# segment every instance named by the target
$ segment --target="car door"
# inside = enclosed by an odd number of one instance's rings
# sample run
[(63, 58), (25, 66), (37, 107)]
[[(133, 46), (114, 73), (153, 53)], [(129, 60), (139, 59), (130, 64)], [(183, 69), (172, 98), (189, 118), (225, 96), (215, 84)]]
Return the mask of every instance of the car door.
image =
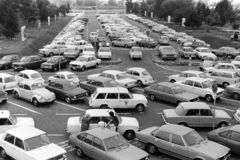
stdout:
[(24, 86), (20, 92), (21, 95), (20, 96), (25, 99), (31, 101), (32, 97), (32, 93), (31, 88), (29, 85), (25, 84), (24, 85)]
[(14, 126), (13, 124), (12, 126), (11, 120), (10, 122), (8, 118), (0, 118), (0, 133), (2, 133), (9, 129), (13, 128)]
[(113, 157), (107, 157), (107, 155), (104, 147), (103, 144), (102, 140), (96, 137), (95, 137), (93, 141), (92, 149), (91, 150), (93, 158), (97, 160), (111, 160), (109, 159)]
[(199, 113), (199, 109), (189, 109), (184, 117), (185, 122), (187, 122), (188, 126), (193, 127), (199, 126), (200, 118)]
[(66, 90), (65, 92), (64, 89), (63, 84), (57, 83), (55, 83), (54, 88), (55, 92), (54, 92), (58, 98), (63, 99), (65, 99), (66, 94)]
[(158, 131), (154, 136), (154, 140), (153, 143), (154, 143), (157, 148), (158, 146), (159, 151), (165, 153), (169, 154), (170, 150), (170, 144), (171, 146), (170, 137), (170, 133), (166, 131), (160, 131), (162, 130)]
[(164, 100), (163, 92), (164, 90), (164, 86), (160, 85), (157, 85), (152, 87), (151, 86), (153, 94), (156, 98), (160, 100)]
[(84, 154), (88, 155), (89, 157), (93, 157), (91, 150), (92, 150), (92, 146), (94, 138), (95, 137), (89, 134), (86, 134), (85, 138), (83, 140), (84, 144), (82, 145), (81, 146), (83, 150)]
[(89, 67), (93, 66), (92, 60), (91, 57), (88, 57), (86, 65), (86, 67), (90, 68)]
[(97, 82), (98, 81), (93, 80), (89, 80), (87, 83), (87, 88), (85, 89), (87, 89), (91, 92), (89, 93), (93, 93), (96, 89), (97, 87), (98, 89)]
[(16, 137), (15, 136), (15, 141), (13, 146), (13, 150), (12, 151), (13, 157), (17, 157), (14, 159), (20, 160), (24, 160), (26, 159), (25, 154), (26, 150), (25, 152), (24, 144), (22, 140)]
[(120, 108), (123, 106), (119, 106), (119, 102), (118, 104), (119, 100), (118, 93), (108, 93), (106, 99), (106, 103), (109, 107), (114, 108)]
[(180, 159), (188, 159), (189, 155), (188, 147), (184, 144), (183, 138), (180, 135), (174, 134), (172, 132), (171, 137), (171, 142), (170, 149), (169, 149), (171, 153), (171, 154), (175, 155)]
[(221, 84), (220, 81), (220, 76), (219, 78), (220, 74), (221, 73), (213, 71), (210, 75), (209, 78), (212, 78), (216, 80), (217, 84)]
[(36, 65), (35, 67), (38, 68), (40, 68), (42, 63), (43, 63), (42, 57), (41, 59), (39, 56), (37, 56), (35, 57)]
[(8, 133), (7, 133), (5, 137), (4, 138), (3, 142), (5, 151), (10, 155), (8, 156), (12, 156), (14, 159), (18, 159), (18, 157), (16, 157), (12, 154), (13, 150), (13, 149), (15, 138), (14, 136)]
[(162, 91), (162, 96), (164, 100), (170, 102), (174, 102), (174, 104), (177, 100), (176, 97), (173, 93), (170, 87), (165, 86), (163, 92)]
[(195, 80), (193, 87), (192, 88), (192, 93), (193, 93), (202, 97), (204, 96), (203, 93), (203, 88), (201, 83), (200, 82), (196, 82)]
[(194, 82), (191, 80), (186, 80), (184, 84), (182, 86), (186, 91), (192, 93), (193, 91), (193, 86)]
[(135, 76), (132, 75), (133, 71), (129, 70), (127, 70), (126, 73), (129, 78), (133, 78)]
[(240, 132), (234, 131), (230, 132), (226, 137), (226, 143), (225, 143), (227, 147), (228, 147), (233, 151), (236, 153), (239, 153), (240, 151), (239, 152), (240, 142)]
[(131, 97), (128, 93), (120, 93), (119, 96), (119, 100), (118, 104), (119, 108), (133, 108), (133, 104), (131, 103), (133, 103)]
[(213, 115), (211, 110), (209, 109), (200, 109), (200, 119), (199, 126), (204, 127), (212, 127), (213, 125)]

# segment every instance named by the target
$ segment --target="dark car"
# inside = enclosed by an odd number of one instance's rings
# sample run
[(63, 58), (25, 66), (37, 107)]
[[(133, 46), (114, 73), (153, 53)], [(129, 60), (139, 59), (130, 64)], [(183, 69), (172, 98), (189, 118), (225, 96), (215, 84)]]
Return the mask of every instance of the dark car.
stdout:
[(234, 84), (228, 85), (226, 88), (225, 92), (231, 96), (236, 100), (240, 100), (240, 83), (236, 83)]
[(212, 131), (207, 134), (209, 140), (214, 141), (223, 145), (229, 148), (230, 148), (231, 152), (233, 152), (237, 154), (240, 154), (240, 149), (239, 151), (240, 145), (240, 126), (239, 124), (237, 125), (233, 125), (225, 127), (220, 128)]
[(6, 92), (2, 90), (0, 90), (0, 103), (6, 103), (8, 99), (8, 95), (7, 92)]
[(12, 63), (14, 62), (18, 62), (20, 60), (20, 56), (18, 55), (7, 55), (3, 57), (2, 58), (0, 61), (0, 68), (3, 69), (7, 69), (12, 68)]
[(186, 92), (180, 85), (174, 83), (168, 82), (162, 82), (155, 85), (149, 86), (144, 89), (144, 94), (148, 96), (151, 100), (155, 100), (157, 99), (167, 101), (169, 102), (178, 104), (182, 102), (192, 102), (197, 101), (199, 100), (199, 96), (191, 93)]
[(54, 56), (50, 57), (45, 63), (42, 63), (41, 68), (43, 71), (50, 70), (55, 71), (59, 70), (59, 62), (60, 60), (60, 65), (61, 69), (66, 68), (67, 68), (70, 62), (70, 60), (63, 56)]
[(73, 82), (69, 80), (61, 79), (54, 79), (45, 87), (49, 90), (55, 93), (56, 98), (65, 100), (67, 103), (71, 103), (72, 101), (81, 100), (87, 97), (88, 93), (87, 91), (81, 88), (77, 87), (77, 85)]
[(136, 44), (141, 47), (144, 47), (153, 48), (157, 46), (157, 42), (149, 39), (143, 39), (140, 41), (136, 41)]
[(12, 65), (12, 67), (15, 68), (13, 69), (17, 71), (18, 70), (29, 69), (40, 68), (41, 64), (46, 61), (46, 60), (41, 57), (37, 55), (33, 55), (35, 56), (25, 56), (21, 58), (19, 62), (14, 62)]
[(92, 77), (92, 78), (87, 80), (87, 81), (80, 82), (80, 87), (86, 90), (90, 93), (95, 93), (93, 92), (97, 89), (95, 88), (102, 87), (117, 87), (118, 85), (115, 81), (110, 78), (104, 77)]

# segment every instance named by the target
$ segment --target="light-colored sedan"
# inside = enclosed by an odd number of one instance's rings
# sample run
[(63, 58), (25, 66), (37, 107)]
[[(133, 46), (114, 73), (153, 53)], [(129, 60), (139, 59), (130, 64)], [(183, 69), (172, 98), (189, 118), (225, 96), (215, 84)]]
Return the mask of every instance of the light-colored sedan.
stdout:
[(142, 59), (142, 51), (140, 47), (135, 47), (135, 46), (131, 48), (129, 52), (129, 55), (131, 59), (136, 58)]
[(75, 83), (75, 85), (79, 86), (79, 81), (80, 81), (78, 77), (75, 73), (67, 71), (60, 71), (62, 72), (57, 72), (55, 75), (48, 77), (48, 82), (51, 82), (51, 80), (56, 79), (64, 79), (69, 80)]
[(37, 81), (42, 83), (46, 82), (45, 81), (42, 77), (40, 73), (34, 70), (22, 70), (24, 71), (20, 71), (16, 76), (15, 74), (15, 77), (18, 83), (19, 82), (26, 80), (32, 80)]
[(73, 59), (71, 58), (76, 59), (77, 59), (80, 54), (79, 50), (76, 48), (67, 48), (64, 53), (64, 56), (70, 59)]
[(98, 58), (103, 59), (111, 59), (112, 55), (111, 49), (108, 47), (100, 47), (98, 51)]
[(176, 60), (178, 58), (178, 54), (172, 46), (160, 46), (157, 51), (158, 51), (159, 56), (163, 59), (172, 59)]
[(118, 40), (112, 41), (112, 46), (117, 46), (124, 47), (128, 48), (136, 45), (136, 43), (130, 39), (128, 38), (119, 38)]
[(194, 50), (195, 52), (197, 57), (202, 60), (206, 57), (208, 57), (217, 58), (215, 54), (213, 54), (209, 48), (205, 47), (198, 47)]
[(230, 63), (234, 64), (237, 68), (240, 68), (240, 56), (236, 56), (235, 59)]
[(87, 68), (92, 67), (96, 67), (96, 69), (101, 62), (101, 60), (96, 58), (97, 57), (93, 56), (86, 55), (84, 56), (79, 56), (75, 61), (71, 61), (69, 65), (72, 71), (73, 70), (80, 70), (84, 71)]
[(190, 57), (195, 58), (196, 57), (196, 53), (194, 52), (193, 48), (189, 47), (183, 47), (181, 50), (180, 48), (179, 55), (184, 58), (189, 58)]
[(59, 55), (57, 54), (63, 55), (64, 51), (65, 53), (66, 48), (65, 46), (53, 45), (48, 45), (44, 46), (44, 48), (40, 49), (39, 50), (39, 54), (45, 56), (50, 56)]
[(0, 90), (7, 91), (13, 90), (17, 85), (18, 81), (17, 83), (15, 76), (12, 75), (7, 73), (0, 73)]

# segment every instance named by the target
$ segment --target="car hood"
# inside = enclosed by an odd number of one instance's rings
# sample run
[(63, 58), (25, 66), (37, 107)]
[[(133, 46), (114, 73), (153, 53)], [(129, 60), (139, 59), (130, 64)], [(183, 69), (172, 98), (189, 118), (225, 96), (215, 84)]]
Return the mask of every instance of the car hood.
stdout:
[(34, 118), (26, 117), (17, 117), (17, 121), (16, 126), (30, 126), (35, 127), (35, 123), (33, 119)]
[(179, 77), (180, 75), (181, 74), (176, 74), (174, 75), (168, 76), (174, 78), (176, 77)]
[(5, 61), (1, 61), (0, 59), (0, 64), (2, 64), (0, 65), (9, 63), (11, 62)]
[(44, 98), (45, 99), (47, 99), (52, 98), (54, 93), (44, 88), (39, 89), (33, 90), (33, 94), (38, 94)]
[(46, 62), (41, 64), (43, 65), (47, 66), (45, 65), (52, 66), (56, 64), (57, 63), (52, 63)]
[(191, 93), (185, 92), (186, 93), (178, 94), (178, 98), (179, 97), (183, 99), (191, 100), (199, 97), (199, 96)]
[(35, 149), (30, 151), (28, 151), (28, 154), (37, 159), (46, 160), (46, 159), (50, 159), (52, 158), (60, 155), (66, 153), (66, 151), (62, 148), (58, 146), (55, 144), (51, 143), (51, 144), (44, 146), (40, 148)]
[(231, 119), (232, 118), (228, 115), (229, 114), (222, 110), (215, 110), (215, 114), (216, 112), (215, 117), (218, 118), (227, 118)]
[(147, 101), (147, 99), (144, 95), (140, 94), (131, 94), (133, 95), (133, 99), (136, 100), (143, 101)]
[(122, 146), (121, 148), (111, 151), (107, 152), (113, 157), (119, 158), (117, 159), (119, 160), (139, 160), (144, 158), (148, 156), (148, 153), (147, 153), (139, 148), (136, 147), (132, 145), (128, 145), (130, 146)]
[[(189, 147), (190, 151), (191, 150), (190, 152), (194, 152), (201, 155), (208, 155), (210, 157), (214, 157), (211, 159), (217, 159), (222, 156), (227, 154), (228, 153), (230, 149), (224, 146), (214, 142), (207, 140), (204, 141), (199, 144), (194, 145)], [(209, 152), (210, 151), (212, 152)]]
[(128, 117), (121, 117), (122, 121), (120, 125), (121, 126), (133, 126), (139, 128), (139, 123), (136, 118)]
[(77, 61), (73, 61), (69, 63), (71, 64), (69, 65), (73, 64), (78, 65), (82, 65), (88, 63), (86, 62)]

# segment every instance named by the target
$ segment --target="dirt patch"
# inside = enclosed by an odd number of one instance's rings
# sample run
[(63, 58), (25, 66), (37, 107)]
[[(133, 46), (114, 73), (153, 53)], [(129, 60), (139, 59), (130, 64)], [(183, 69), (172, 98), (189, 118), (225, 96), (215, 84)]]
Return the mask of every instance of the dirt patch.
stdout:
[(61, 19), (57, 19), (56, 23), (53, 21), (50, 26), (42, 24), (41, 26), (41, 30), (40, 31), (37, 29), (37, 25), (33, 26), (32, 24), (28, 25), (26, 25), (26, 27), (25, 31), (27, 35), (27, 39), (26, 40), (22, 42), (21, 40), (21, 36), (20, 34), (11, 41), (6, 39), (5, 37), (0, 37), (0, 57), (1, 57), (8, 54), (17, 54), (22, 56), (27, 55), (38, 54), (38, 49), (42, 48), (45, 45), (51, 42), (57, 35), (68, 23), (73, 17), (62, 17)]

